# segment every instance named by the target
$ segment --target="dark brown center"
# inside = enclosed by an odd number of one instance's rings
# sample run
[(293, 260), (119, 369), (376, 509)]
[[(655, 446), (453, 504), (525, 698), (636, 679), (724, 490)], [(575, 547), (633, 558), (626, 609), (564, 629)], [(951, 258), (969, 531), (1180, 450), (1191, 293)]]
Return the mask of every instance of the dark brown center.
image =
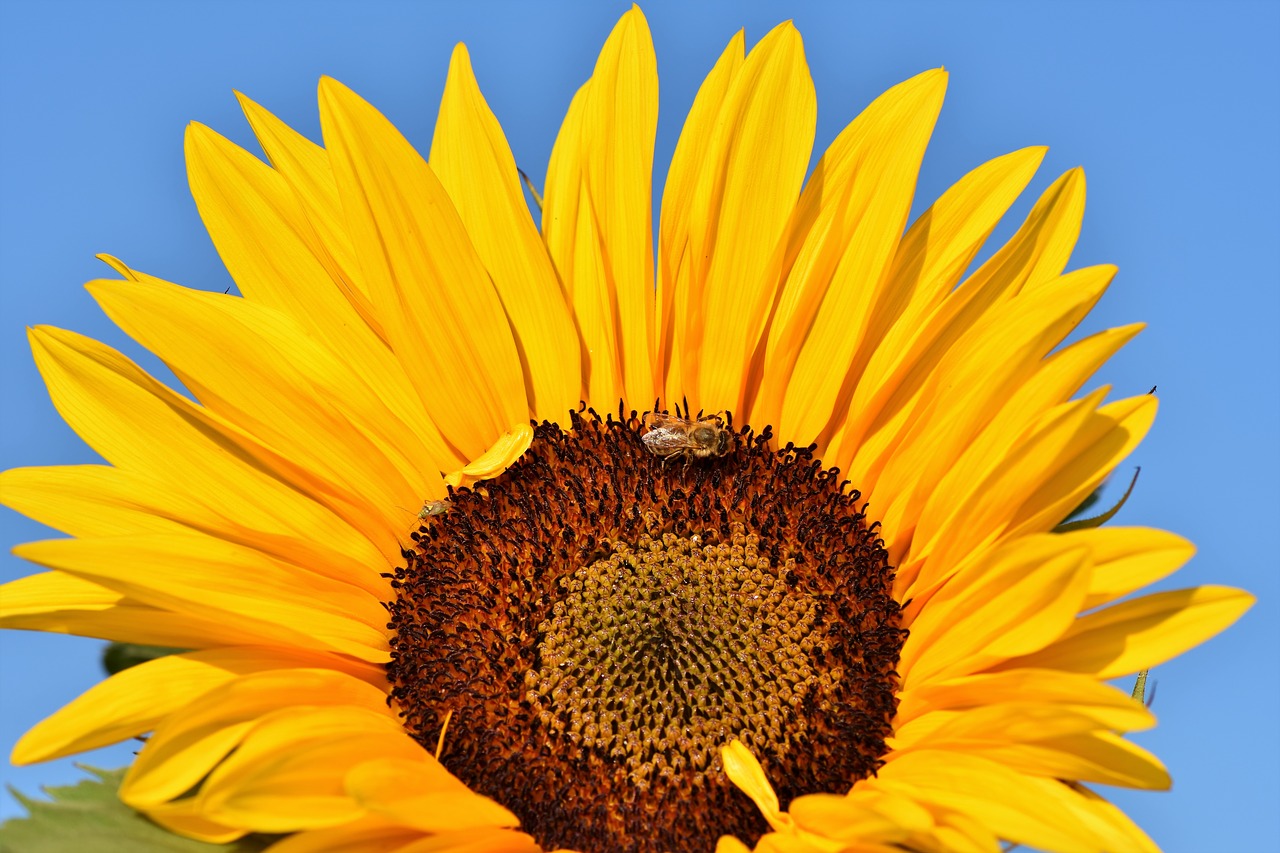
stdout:
[(894, 669), (904, 636), (877, 525), (866, 522), (857, 497), (804, 449), (771, 450), (769, 432), (731, 431), (727, 452), (705, 458), (658, 458), (641, 439), (642, 421), (573, 413), (569, 432), (543, 422), (524, 456), (499, 478), (452, 494), (446, 512), (428, 514), (393, 581), (391, 698), (413, 736), (434, 752), (446, 716), (451, 714), (440, 760), (469, 786), (510, 808), (544, 848), (568, 847), (587, 853), (713, 850), (719, 835), (733, 834), (752, 844), (767, 827), (752, 802), (727, 782), (719, 751), (739, 739), (759, 758), (784, 804), (803, 792), (842, 792), (878, 768), (896, 704)]

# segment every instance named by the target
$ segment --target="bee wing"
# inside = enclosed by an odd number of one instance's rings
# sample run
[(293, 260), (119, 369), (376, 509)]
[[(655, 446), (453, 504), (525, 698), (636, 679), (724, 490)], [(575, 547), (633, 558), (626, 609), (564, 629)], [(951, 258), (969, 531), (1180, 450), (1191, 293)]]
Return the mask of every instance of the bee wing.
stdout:
[(645, 414), (643, 421), (644, 425), (651, 430), (655, 430), (673, 427), (677, 427), (685, 423), (683, 420), (661, 412), (651, 412)]
[(650, 451), (661, 456), (670, 455), (688, 446), (688, 441), (683, 432), (666, 428), (658, 428), (649, 431), (642, 436), (642, 440)]

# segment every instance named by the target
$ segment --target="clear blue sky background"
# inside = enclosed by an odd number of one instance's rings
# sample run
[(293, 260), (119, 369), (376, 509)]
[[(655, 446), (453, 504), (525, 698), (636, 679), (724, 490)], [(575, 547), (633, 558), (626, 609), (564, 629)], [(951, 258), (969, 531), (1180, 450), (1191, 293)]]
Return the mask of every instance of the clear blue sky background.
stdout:
[[(1052, 146), (1042, 172), (997, 238), (1009, 235), (1037, 193), (1065, 169), (1083, 163), (1089, 179), (1088, 211), (1073, 267), (1113, 261), (1121, 274), (1087, 325), (1088, 331), (1142, 319), (1151, 327), (1104, 369), (1101, 379), (1132, 395), (1158, 384), (1163, 406), (1153, 432), (1130, 461), (1144, 469), (1136, 493), (1117, 520), (1172, 529), (1197, 542), (1199, 556), (1165, 587), (1224, 582), (1253, 590), (1261, 601), (1231, 632), (1155, 672), (1160, 727), (1136, 738), (1165, 759), (1176, 780), (1171, 794), (1113, 793), (1168, 852), (1279, 849), (1277, 579), (1280, 271), (1277, 142), (1280, 138), (1280, 3), (1207, 3), (779, 3), (647, 3), (663, 88), (656, 175), (661, 176), (699, 81), (734, 30), (744, 26), (751, 44), (782, 18), (796, 18), (819, 93), (819, 148), (881, 90), (922, 70), (944, 64), (952, 73), (949, 96), (924, 165), (917, 211), (966, 171), (991, 157), (1032, 143)], [(315, 85), (321, 74), (336, 76), (379, 106), (425, 151), (453, 43), (469, 44), (478, 78), (523, 167), (540, 183), (559, 120), (625, 3), (31, 2), (0, 3), (0, 367), (4, 407), (0, 467), (96, 461), (53, 411), (26, 348), (23, 326), (46, 322), (110, 341), (164, 376), (169, 375), (105, 320), (79, 284), (109, 273), (92, 255), (111, 251), (135, 267), (195, 287), (222, 291), (230, 282), (202, 229), (187, 190), (182, 157), (183, 126), (196, 119), (249, 146), (253, 143), (231, 92), (239, 88), (317, 140)], [(98, 679), (98, 642), (15, 632), (0, 636), (0, 741), (6, 751), (20, 733)], [(77, 776), (69, 761), (30, 768), (0, 767), (0, 779), (28, 791)], [(50, 531), (0, 509), (4, 545), (46, 537)], [(127, 745), (90, 756), (91, 763), (114, 768), (130, 760)], [(0, 572), (5, 580), (30, 573), (31, 568), (6, 555)], [(0, 816), (19, 811), (5, 796)]]

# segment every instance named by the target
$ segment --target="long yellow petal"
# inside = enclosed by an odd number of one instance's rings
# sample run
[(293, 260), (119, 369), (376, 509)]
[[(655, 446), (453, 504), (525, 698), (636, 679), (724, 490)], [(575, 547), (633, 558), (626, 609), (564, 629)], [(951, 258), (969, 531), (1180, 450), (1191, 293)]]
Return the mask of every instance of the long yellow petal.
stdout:
[(1146, 395), (1095, 408), (1105, 390), (1048, 412), (1026, 438), (995, 459), (962, 458), (942, 481), (921, 516), (911, 550), (911, 562), (926, 561), (915, 580), (911, 570), (896, 582), (925, 590), (937, 585), (970, 555), (1006, 537), (1049, 530), (1088, 495), (1141, 440), (1155, 416), (1156, 399)]
[(870, 364), (861, 385), (876, 393), (874, 401), (855, 397), (853, 404), (872, 412), (857, 441), (844, 440), (842, 456), (831, 459), (857, 483), (875, 483), (880, 461), (900, 442), (903, 431), (909, 426), (923, 387), (959, 339), (986, 316), (991, 307), (1021, 291), (1028, 281), (1058, 276), (1079, 230), (1084, 200), (1084, 179), (1079, 169), (1064, 174), (1040, 198), (1019, 230), (1002, 248), (923, 318), (904, 316), (900, 322), (907, 334), (900, 337), (893, 351), (880, 347), (889, 364)]
[(1110, 606), (1079, 617), (1061, 639), (1036, 653), (1006, 662), (1002, 668), (1036, 667), (1091, 673), (1101, 679), (1121, 677), (1160, 664), (1204, 642), (1233, 624), (1255, 601), (1255, 597), (1241, 590), (1218, 586), (1203, 586), (1197, 588), (1156, 593)]
[(682, 344), (682, 393), (694, 398), (694, 408), (742, 410), (749, 367), (762, 334), (776, 292), (782, 255), (780, 244), (801, 187), (810, 156), (816, 122), (816, 100), (799, 34), (789, 21), (773, 29), (755, 46), (731, 81), (713, 129), (691, 197), (688, 286), (675, 294), (678, 336)]
[[(404, 455), (421, 450), (422, 443), (348, 365), (281, 313), (238, 298), (157, 283), (98, 281), (87, 287), (103, 309), (130, 336), (164, 360), (202, 404), (296, 461), (299, 465), (333, 480), (388, 513), (383, 525), (395, 524), (394, 508), (444, 494), (437, 459)], [(313, 399), (326, 399), (325, 407), (305, 404)]]
[[(78, 465), (11, 469), (0, 473), (0, 502), (46, 525), (80, 538), (154, 533), (167, 534), (202, 534), (253, 548), (280, 559), (305, 565), (378, 595), (387, 593), (386, 581), (375, 571), (350, 571), (353, 565), (375, 567), (387, 561), (369, 539), (332, 530), (326, 540), (248, 528), (212, 513), (192, 491), (180, 491), (137, 472), (103, 465)], [(414, 506), (403, 509), (404, 520), (416, 519)]]
[(999, 221), (1031, 179), (1044, 156), (1045, 148), (1031, 147), (998, 157), (976, 168), (959, 180), (919, 217), (903, 237), (893, 259), (889, 280), (882, 290), (882, 300), (866, 339), (880, 343), (850, 370), (850, 379), (857, 380), (843, 424), (837, 420), (828, 452), (832, 459), (849, 459), (888, 398), (897, 389), (890, 377), (913, 352), (908, 344), (953, 288)]
[(171, 713), (214, 687), (246, 673), (298, 667), (324, 667), (345, 671), (379, 687), (386, 679), (380, 668), (332, 655), (296, 650), (259, 647), (231, 647), (171, 655), (147, 661), (116, 674), (93, 687), (27, 732), (14, 747), (12, 761), (21, 765), (91, 750), (151, 731)]
[(514, 159), (502, 130), (477, 85), (466, 46), (459, 44), (454, 50), (430, 152), (430, 165), (452, 200), (489, 274), (510, 319), (535, 419), (561, 420), (581, 400), (581, 350), (578, 332), (560, 284), (525, 201)]
[(387, 659), (386, 616), (381, 600), (353, 586), (267, 557), (255, 550), (204, 537), (151, 535), (34, 542), (19, 546), (14, 552), (23, 558), (95, 582), (152, 606), (240, 627), (248, 636), (298, 648), (318, 647), (350, 655), (365, 661), (382, 662)]
[[(1033, 380), (1045, 356), (1067, 336), (1103, 294), (1115, 271), (1111, 266), (1079, 270), (1056, 281), (1053, 287), (1043, 287), (997, 306), (958, 343), (926, 383), (922, 397), (928, 401), (881, 470), (868, 497), (884, 506), (882, 521), (889, 531), (908, 531), (937, 491), (943, 477), (951, 475), (961, 454), (1022, 388)], [(1025, 426), (1020, 423), (1001, 447), (1011, 445)], [(898, 542), (890, 541), (891, 552)]]
[(58, 411), (72, 428), (112, 465), (137, 472), (169, 490), (187, 494), (228, 529), (244, 529), (246, 519), (259, 531), (330, 543), (337, 554), (350, 551), (349, 539), (363, 535), (383, 551), (388, 565), (401, 559), (394, 539), (403, 528), (403, 521), (392, 525), (387, 508), (370, 506), (366, 499), (286, 459), (228, 423), (153, 379), (121, 354), (100, 343), (71, 332), (40, 326), (29, 332), (35, 359)]
[(372, 812), (424, 831), (438, 832), (485, 827), (515, 827), (519, 822), (514, 814), (494, 801), (472, 791), (426, 752), (415, 758), (382, 757), (364, 762), (352, 769), (346, 776), (346, 789), (356, 801)]
[(999, 837), (1032, 847), (1068, 853), (1104, 853), (1099, 840), (1086, 826), (1073, 819), (1070, 788), (1055, 780), (1037, 779), (1004, 767), (997, 762), (970, 755), (937, 750), (906, 753), (890, 761), (878, 772), (874, 786), (879, 789), (897, 792), (937, 809), (964, 813), (993, 830)]
[(1168, 790), (1173, 782), (1163, 764), (1150, 753), (1113, 732), (1095, 731), (1039, 738), (1020, 743), (978, 745), (964, 751), (994, 760), (1009, 768), (1040, 776), (1148, 790)]
[[(603, 251), (605, 279), (597, 284), (608, 287), (616, 301), (617, 341), (625, 399), (637, 404), (655, 395), (656, 382), (653, 347), (655, 336), (652, 219), (652, 170), (658, 111), (658, 81), (656, 59), (647, 22), (639, 8), (633, 5), (622, 17), (601, 49), (582, 108), (582, 178)], [(591, 402), (613, 407), (617, 401), (610, 398)]]
[[(397, 848), (393, 853), (543, 853), (543, 849), (529, 835), (512, 830), (492, 828), (483, 828), (436, 834)], [(556, 851), (556, 853), (568, 853), (568, 851)]]
[(740, 29), (732, 38), (699, 89), (677, 142), (664, 186), (661, 210), (657, 284), (660, 316), (658, 350), (658, 360), (663, 396), (669, 400), (680, 400), (684, 392), (679, 387), (683, 342), (678, 338), (679, 326), (674, 312), (675, 294), (690, 287), (689, 277), (695, 264), (690, 245), (694, 193), (705, 163), (715, 126), (731, 84), (744, 63), (744, 32)]
[(571, 101), (553, 147), (547, 170), (542, 218), (543, 238), (576, 317), (582, 340), (583, 395), (586, 400), (605, 401), (620, 399), (624, 392), (613, 291), (608, 285), (603, 248), (583, 176), (585, 142), (582, 128), (590, 81), (580, 88)]
[(520, 362), (509, 323), (495, 289), (447, 193), (424, 160), (381, 113), (339, 82), (324, 77), (320, 85), (321, 119), (347, 221), (364, 276), (394, 351), (416, 380), (417, 394), (447, 441), (471, 459), (513, 424), (527, 422), (529, 414)]
[(217, 621), (155, 607), (83, 579), (55, 571), (41, 573), (12, 581), (0, 587), (0, 627), (61, 633), (115, 641), (178, 648), (237, 645), (257, 639), (269, 639)]
[(900, 691), (895, 725), (900, 726), (931, 711), (979, 708), (1004, 703), (1036, 703), (1062, 709), (1070, 713), (1087, 715), (1116, 731), (1136, 731), (1154, 726), (1154, 718), (1148, 710), (1126, 692), (1102, 683), (1088, 675), (1044, 669), (1014, 669), (1002, 672), (977, 674), (947, 679), (930, 679), (913, 688)]
[(318, 708), (292, 708), (268, 714), (255, 723), (231, 754), (203, 782), (197, 800), (202, 811), (210, 819), (263, 832), (286, 832), (337, 825), (361, 818), (367, 811), (344, 789), (347, 771), (371, 754), (410, 756), (422, 750), (394, 720), (384, 714), (362, 708), (337, 706)]
[(1065, 547), (1050, 536), (1022, 539), (994, 555), (989, 561), (958, 574), (931, 598), (911, 625), (910, 633), (900, 654), (898, 666), (904, 690), (935, 679), (978, 671), (994, 662), (1049, 645), (1067, 630), (1078, 611), (1090, 581), (1088, 549)]
[(399, 725), (386, 706), (386, 692), (343, 673), (325, 669), (287, 669), (242, 675), (196, 698), (160, 724), (127, 773), (120, 789), (120, 798), (133, 807), (141, 809), (160, 805), (189, 791), (235, 749), (258, 720), (280, 710), (295, 707), (338, 707), (375, 712), (394, 726)]
[(624, 397), (630, 401), (651, 399), (656, 392), (654, 292), (651, 221), (652, 164), (657, 115), (657, 78), (651, 38), (643, 14), (634, 5), (619, 21), (603, 47), (591, 79), (575, 94), (556, 140), (548, 167), (542, 221), (544, 241), (572, 303), (582, 335), (587, 400), (610, 410)]
[(367, 816), (341, 826), (303, 831), (289, 835), (275, 842), (269, 849), (270, 853), (332, 853), (337, 850), (346, 853), (392, 853), (421, 838), (420, 832), (376, 816)]
[(803, 446), (818, 438), (838, 411), (842, 418), (846, 401), (839, 399), (861, 350), (874, 350), (876, 342), (868, 337), (880, 301), (890, 299), (891, 263), (907, 221), (919, 167), (944, 98), (947, 76), (939, 69), (919, 75), (880, 96), (838, 136), (819, 163), (797, 207), (797, 218), (813, 217), (811, 228), (782, 288), (770, 331), (764, 364), (763, 398), (782, 400), (776, 423), (779, 431)]
[(285, 179), (297, 198), (311, 228), (297, 228), (299, 234), (355, 311), (383, 341), (387, 340), (383, 325), (370, 298), (367, 285), (359, 274), (359, 264), (347, 230), (340, 197), (328, 154), (324, 149), (304, 137), (268, 111), (237, 91), (237, 98), (260, 144), (275, 170)]
[(389, 427), (404, 435), (405, 450), (420, 471), (437, 473), (455, 458), (418, 402), (407, 374), (379, 336), (379, 328), (372, 328), (307, 242), (310, 226), (295, 194), (285, 178), (247, 152), (202, 125), (190, 125), (186, 137), (188, 176), (198, 210), (221, 256), (246, 299), (285, 312), (352, 371), (381, 400), (396, 402), (397, 409), (383, 416)]
[(1090, 549), (1094, 565), (1088, 594), (1081, 608), (1088, 610), (1117, 599), (1162, 579), (1176, 571), (1195, 554), (1195, 546), (1180, 536), (1158, 529), (1110, 526), (1074, 531), (1061, 535), (1064, 543), (1081, 543)]

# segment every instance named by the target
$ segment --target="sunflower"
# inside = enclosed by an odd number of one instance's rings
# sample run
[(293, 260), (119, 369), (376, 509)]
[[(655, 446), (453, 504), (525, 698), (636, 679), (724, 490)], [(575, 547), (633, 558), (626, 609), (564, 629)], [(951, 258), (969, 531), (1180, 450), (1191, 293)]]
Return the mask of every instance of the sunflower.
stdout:
[(998, 851), (1001, 840), (1056, 851), (1152, 850), (1152, 841), (1087, 783), (1161, 789), (1170, 781), (1159, 761), (1122, 737), (1155, 723), (1149, 710), (1106, 682), (1167, 660), (1229, 626), (1252, 602), (1246, 592), (1214, 587), (1130, 596), (1185, 563), (1193, 546), (1166, 531), (1059, 526), (1139, 443), (1156, 414), (1151, 394), (1105, 402), (1106, 387), (1077, 396), (1089, 377), (1141, 328), (1126, 325), (1063, 345), (1111, 282), (1111, 266), (1064, 271), (1082, 219), (1084, 176), (1073, 169), (1050, 186), (1011, 240), (966, 276), (981, 246), (1038, 168), (1044, 149), (1019, 149), (973, 169), (906, 227), (917, 173), (944, 96), (946, 73), (929, 70), (883, 93), (836, 138), (805, 183), (817, 111), (799, 34), (782, 23), (747, 53), (737, 33), (700, 87), (667, 174), (655, 252), (651, 211), (658, 72), (646, 20), (637, 8), (623, 16), (570, 105), (548, 166), (540, 230), (530, 216), (514, 158), (459, 45), (425, 161), (376, 109), (333, 79), (320, 82), (321, 148), (245, 97), (240, 100), (270, 165), (196, 124), (185, 137), (191, 191), (240, 296), (187, 290), (105, 258), (124, 279), (91, 282), (89, 290), (119, 327), (170, 367), (195, 400), (171, 390), (106, 345), (58, 328), (32, 329), (33, 354), (62, 417), (110, 464), (9, 470), (0, 480), (4, 503), (73, 537), (19, 546), (18, 554), (50, 570), (4, 587), (3, 625), (188, 649), (117, 673), (38, 725), (14, 747), (14, 762), (39, 762), (150, 733), (119, 791), (123, 801), (176, 833), (215, 842), (274, 832), (276, 853), (319, 851)]

